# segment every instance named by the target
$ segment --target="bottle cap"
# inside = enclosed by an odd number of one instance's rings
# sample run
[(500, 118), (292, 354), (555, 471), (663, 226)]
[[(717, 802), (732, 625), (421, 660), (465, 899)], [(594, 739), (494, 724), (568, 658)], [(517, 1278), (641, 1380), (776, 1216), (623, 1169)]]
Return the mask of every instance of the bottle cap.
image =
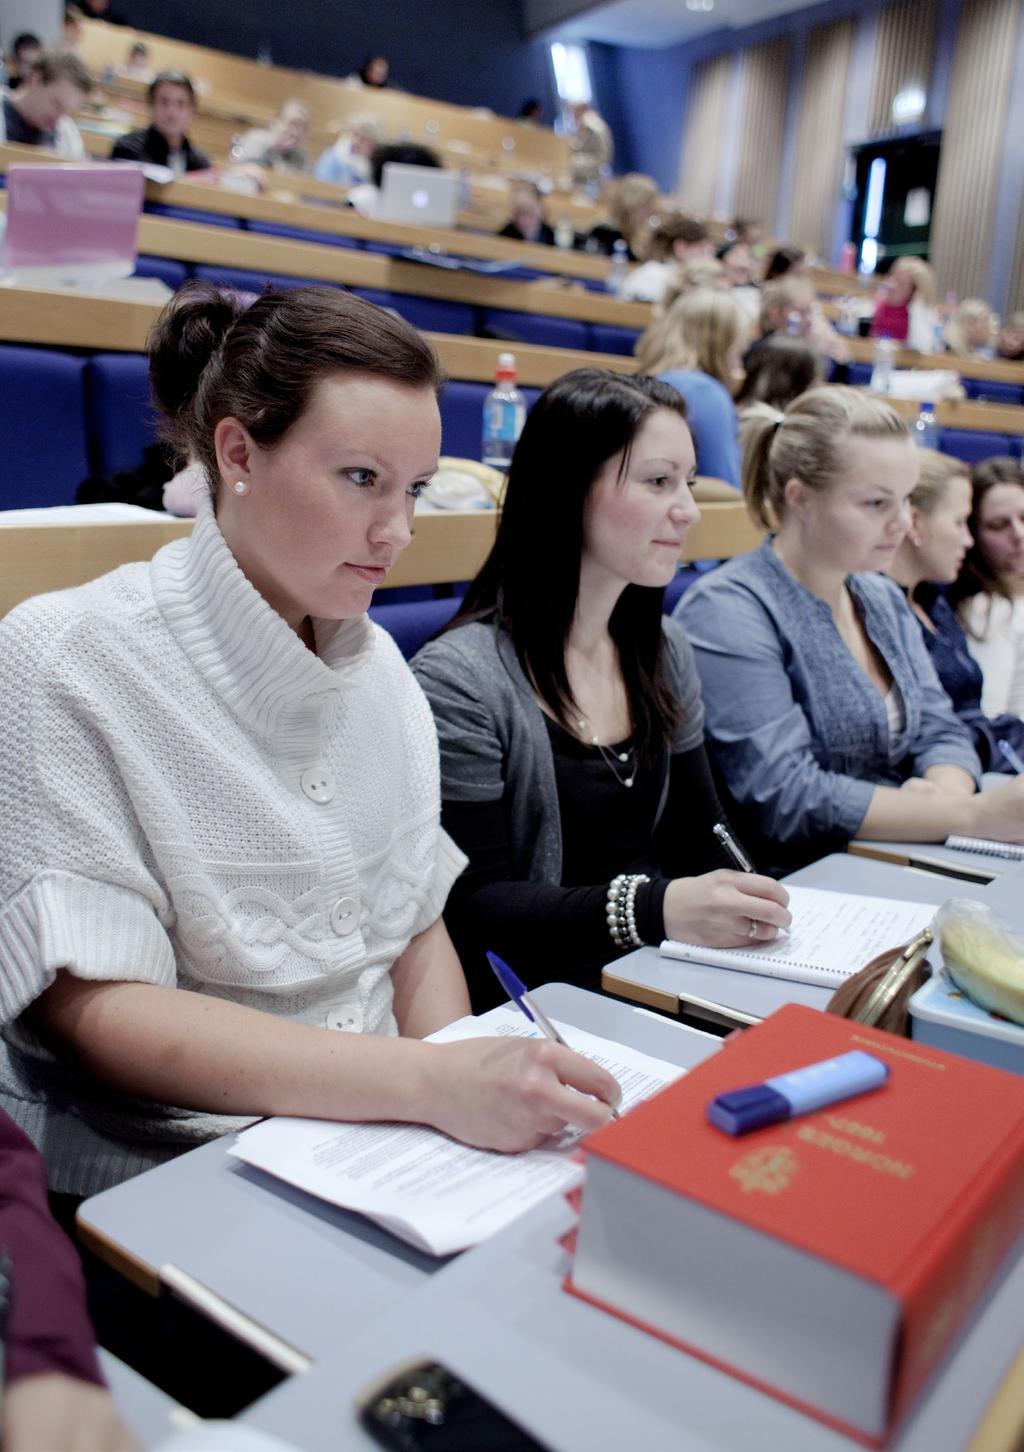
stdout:
[(510, 352), (502, 352), (498, 357), (497, 363), (496, 376), (499, 380), (508, 380), (515, 381), (517, 375), (515, 355)]

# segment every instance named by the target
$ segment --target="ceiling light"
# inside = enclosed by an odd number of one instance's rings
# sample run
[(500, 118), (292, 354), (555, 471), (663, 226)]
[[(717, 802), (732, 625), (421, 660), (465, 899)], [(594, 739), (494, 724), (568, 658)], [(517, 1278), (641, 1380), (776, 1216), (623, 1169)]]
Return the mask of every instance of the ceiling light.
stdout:
[(696, 12), (710, 12), (714, 7), (714, 0), (686, 0), (686, 8), (691, 11)]

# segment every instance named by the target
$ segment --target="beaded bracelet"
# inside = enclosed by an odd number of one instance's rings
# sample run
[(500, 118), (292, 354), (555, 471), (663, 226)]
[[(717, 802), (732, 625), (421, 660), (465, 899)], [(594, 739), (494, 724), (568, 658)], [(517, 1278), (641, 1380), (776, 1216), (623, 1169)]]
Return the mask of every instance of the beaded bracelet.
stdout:
[(637, 932), (635, 916), (635, 900), (639, 886), (651, 880), (646, 874), (620, 874), (612, 880), (608, 890), (606, 909), (606, 919), (610, 935), (617, 948), (638, 948), (643, 946), (643, 940)]

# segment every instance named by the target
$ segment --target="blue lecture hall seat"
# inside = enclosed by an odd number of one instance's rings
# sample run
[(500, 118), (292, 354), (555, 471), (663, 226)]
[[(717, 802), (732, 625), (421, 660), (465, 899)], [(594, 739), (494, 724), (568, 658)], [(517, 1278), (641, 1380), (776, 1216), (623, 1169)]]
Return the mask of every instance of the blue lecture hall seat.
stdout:
[(140, 255), (136, 258), (135, 276), (153, 278), (163, 281), (172, 291), (178, 291), (189, 275), (189, 269), (185, 263), (163, 258)]
[(281, 224), (248, 220), (245, 229), (254, 234), (275, 236), (322, 245), (331, 245), (359, 250), (363, 245), (358, 238), (351, 237)]
[(633, 356), (636, 344), (641, 335), (639, 331), (612, 325), (591, 323), (590, 328), (590, 349), (597, 352), (627, 356)]
[(450, 620), (460, 602), (458, 596), (441, 599), (428, 599), (419, 601), (376, 604), (369, 609), (369, 616), (393, 637), (406, 660), (410, 660), (428, 640)]
[(1024, 405), (1024, 386), (980, 379), (963, 377), (963, 386), (968, 399), (977, 401), (1016, 406)]
[(78, 486), (89, 473), (84, 388), (85, 358), (29, 347), (0, 345), (0, 437), (4, 441), (0, 465), (0, 509), (72, 504)]
[(485, 383), (457, 381), (446, 383), (440, 401), (442, 428), (441, 454), (473, 459), (480, 459), (482, 444), (482, 414), (484, 401), (490, 388)]
[(850, 386), (867, 387), (870, 383), (873, 368), (870, 363), (850, 362), (848, 369), (848, 377)]
[(949, 454), (972, 466), (992, 456), (1010, 454), (1019, 458), (1019, 440), (1006, 435), (957, 429), (941, 429), (939, 447), (943, 453)]
[(494, 308), (482, 308), (481, 313), (481, 324), (487, 336), (517, 342), (585, 351), (589, 345), (587, 326), (583, 321)]
[(97, 354), (88, 360), (86, 372), (86, 410), (92, 463), (95, 473), (109, 475), (118, 471), (139, 467), (145, 448), (156, 440), (155, 415), (150, 400), (147, 358), (142, 354)]
[(239, 218), (201, 210), (167, 205), (160, 203), (147, 203), (144, 208), (145, 212), (172, 220), (177, 220), (240, 230), (243, 224)]
[(356, 295), (385, 308), (390, 308), (415, 327), (421, 330), (472, 336), (475, 330), (476, 312), (474, 306), (449, 300), (415, 296), (378, 289), (354, 287), (350, 290)]
[(219, 287), (259, 294), (268, 286), (283, 290), (308, 286), (333, 287), (339, 285), (312, 278), (293, 277), (281, 274), (267, 273), (247, 269), (219, 267), (200, 264), (195, 267), (194, 274), (197, 278), (207, 279)]

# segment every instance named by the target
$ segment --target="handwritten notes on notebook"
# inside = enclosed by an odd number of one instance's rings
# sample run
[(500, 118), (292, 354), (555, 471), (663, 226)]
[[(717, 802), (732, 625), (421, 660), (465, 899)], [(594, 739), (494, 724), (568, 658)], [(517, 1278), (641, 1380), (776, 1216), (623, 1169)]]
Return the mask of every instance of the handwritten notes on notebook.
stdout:
[(665, 956), (835, 988), (881, 952), (903, 945), (930, 923), (937, 909), (929, 904), (796, 886), (791, 886), (789, 905), (793, 920), (791, 930), (772, 941), (729, 949), (716, 949), (666, 939), (659, 950)]
[[(462, 1250), (487, 1238), (553, 1192), (569, 1190), (582, 1179), (582, 1166), (570, 1157), (581, 1135), (569, 1129), (533, 1150), (513, 1156), (469, 1147), (423, 1125), (347, 1123), (281, 1117), (270, 1119), (243, 1132), (229, 1152), (249, 1164), (332, 1203), (362, 1213), (425, 1252), (439, 1256)], [(683, 1072), (678, 1067), (568, 1025), (557, 1024), (568, 1045), (614, 1074), (622, 1088), (622, 1112), (648, 1097)], [(432, 1037), (435, 1043), (484, 1036), (537, 1037), (522, 1013), (509, 1005), (482, 1018), (462, 1018)]]

